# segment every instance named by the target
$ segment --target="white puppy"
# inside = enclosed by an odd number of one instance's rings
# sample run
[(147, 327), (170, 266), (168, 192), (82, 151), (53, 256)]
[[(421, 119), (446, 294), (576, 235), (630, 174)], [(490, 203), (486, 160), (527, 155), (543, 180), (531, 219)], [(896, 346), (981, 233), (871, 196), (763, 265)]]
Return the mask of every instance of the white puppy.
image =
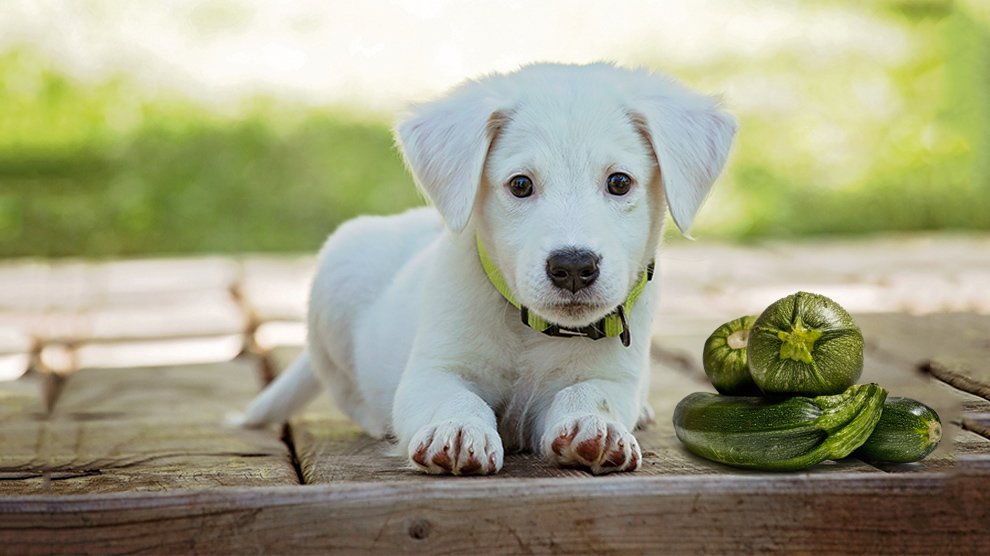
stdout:
[(388, 217), (362, 217), (341, 225), (322, 248), (310, 301), (308, 349), (250, 406), (243, 423), (250, 426), (281, 422), (318, 393), (320, 383), (330, 389), (337, 404), (373, 437), (393, 436), (414, 465), (427, 473), (486, 474), (500, 471), (505, 450), (537, 450), (555, 464), (584, 467), (595, 473), (636, 470), (642, 457), (632, 428), (649, 417), (648, 396), (650, 328), (658, 293), (657, 281), (649, 281), (668, 203), (677, 227), (685, 232), (726, 160), (736, 125), (715, 99), (695, 94), (664, 77), (605, 64), (578, 66), (540, 64), (466, 83), (439, 100), (421, 105), (395, 131), (414, 179), (435, 206)]

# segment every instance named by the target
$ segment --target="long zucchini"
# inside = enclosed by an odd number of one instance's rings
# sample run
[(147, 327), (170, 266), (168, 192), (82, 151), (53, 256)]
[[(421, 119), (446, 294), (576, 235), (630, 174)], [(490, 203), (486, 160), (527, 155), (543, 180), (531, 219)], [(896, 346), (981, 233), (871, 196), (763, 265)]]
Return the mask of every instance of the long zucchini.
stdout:
[(827, 459), (837, 459), (847, 456), (866, 441), (880, 418), (887, 391), (875, 384), (851, 386), (841, 394), (815, 397), (795, 397), (779, 400), (757, 397), (737, 397), (698, 392), (685, 397), (675, 408), (673, 422), (677, 437), (695, 454), (717, 462), (740, 467), (767, 470), (798, 470), (810, 467)]
[(931, 453), (938, 445), (942, 435), (941, 423), (936, 411), (921, 402), (908, 398), (890, 397), (884, 405), (882, 414), (873, 432), (862, 446), (853, 455), (872, 462), (897, 463), (907, 463), (919, 461)]

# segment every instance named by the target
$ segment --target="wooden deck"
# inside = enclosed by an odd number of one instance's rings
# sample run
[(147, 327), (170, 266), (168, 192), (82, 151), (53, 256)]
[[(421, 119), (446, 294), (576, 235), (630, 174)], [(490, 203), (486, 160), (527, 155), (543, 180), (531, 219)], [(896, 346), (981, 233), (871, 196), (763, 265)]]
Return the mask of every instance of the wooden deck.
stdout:
[[(248, 257), (82, 263), (17, 262), (0, 265), (0, 466), (0, 554), (93, 553), (283, 553), (368, 552), (641, 553), (646, 552), (989, 553), (990, 540), (990, 238), (957, 236), (735, 247), (700, 243), (667, 247), (660, 264), (664, 293), (653, 336), (653, 401), (658, 423), (637, 434), (645, 454), (640, 472), (597, 478), (581, 471), (551, 468), (532, 455), (510, 455), (501, 474), (482, 478), (429, 477), (418, 474), (336, 411), (326, 396), (281, 430), (245, 431), (224, 426), (224, 416), (240, 410), (300, 348), (304, 302), (313, 259)], [(879, 382), (893, 394), (915, 397), (938, 408), (947, 430), (942, 447), (923, 463), (878, 468), (853, 459), (823, 464), (806, 473), (771, 474), (738, 471), (693, 457), (678, 444), (670, 423), (672, 408), (688, 392), (710, 389), (699, 364), (703, 339), (719, 323), (759, 309), (798, 288), (828, 294), (855, 313), (867, 339), (865, 381)]]

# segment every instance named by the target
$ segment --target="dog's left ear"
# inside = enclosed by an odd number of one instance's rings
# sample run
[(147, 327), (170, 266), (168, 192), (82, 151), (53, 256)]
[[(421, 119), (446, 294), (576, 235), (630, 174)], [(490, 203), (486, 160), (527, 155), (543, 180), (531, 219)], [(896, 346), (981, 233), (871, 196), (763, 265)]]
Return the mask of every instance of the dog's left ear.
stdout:
[(487, 155), (492, 142), (505, 119), (500, 110), (502, 106), (484, 82), (471, 81), (459, 87), (445, 97), (413, 108), (412, 115), (399, 123), (395, 129), (396, 139), (416, 183), (438, 210), (449, 228), (454, 231), (461, 231), (467, 225), (477, 196)]
[(734, 117), (721, 109), (718, 99), (694, 93), (675, 82), (661, 76), (649, 75), (643, 78), (632, 106), (632, 115), (634, 122), (652, 146), (658, 162), (667, 201), (675, 223), (682, 233), (687, 235), (696, 214), (725, 164), (737, 126)]

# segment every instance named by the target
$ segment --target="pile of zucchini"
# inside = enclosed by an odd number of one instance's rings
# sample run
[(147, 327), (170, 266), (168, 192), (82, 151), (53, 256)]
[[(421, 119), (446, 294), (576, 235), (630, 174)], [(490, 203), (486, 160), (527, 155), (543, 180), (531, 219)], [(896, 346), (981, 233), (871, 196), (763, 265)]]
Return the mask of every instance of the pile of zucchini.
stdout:
[(704, 370), (719, 394), (699, 392), (687, 396), (676, 406), (673, 421), (677, 437), (695, 454), (727, 465), (764, 470), (802, 470), (828, 459), (839, 459), (851, 455), (877, 463), (907, 463), (921, 460), (935, 449), (941, 438), (941, 422), (935, 411), (921, 402), (907, 398), (888, 398), (886, 390), (875, 384), (855, 384), (863, 370), (863, 334), (842, 306), (823, 295), (799, 292), (772, 303), (762, 314), (735, 319), (717, 328), (705, 343), (703, 359)]

